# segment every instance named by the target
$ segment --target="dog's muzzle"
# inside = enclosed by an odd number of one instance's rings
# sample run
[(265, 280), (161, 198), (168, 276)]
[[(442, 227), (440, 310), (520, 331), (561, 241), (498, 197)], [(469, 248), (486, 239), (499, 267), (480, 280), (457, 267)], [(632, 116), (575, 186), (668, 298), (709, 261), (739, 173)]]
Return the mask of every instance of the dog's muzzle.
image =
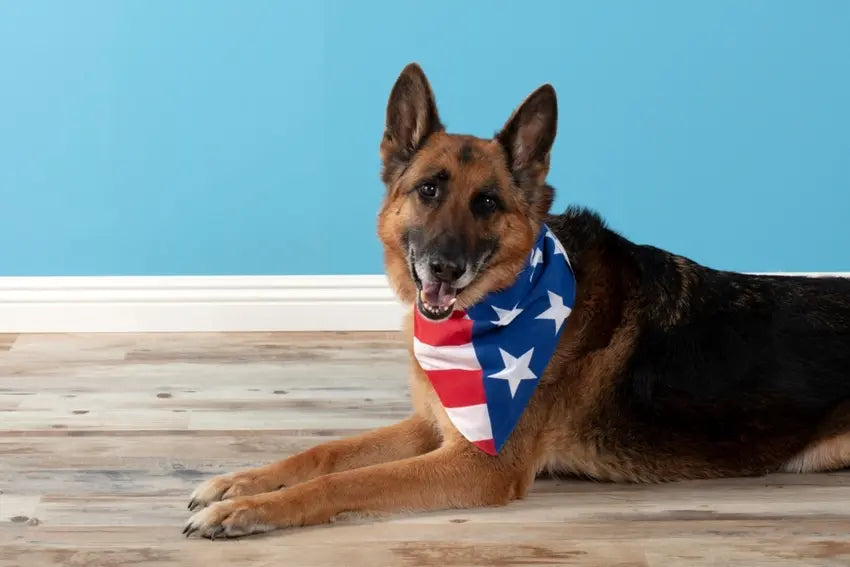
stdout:
[(467, 261), (460, 259), (453, 259), (438, 255), (430, 255), (419, 258), (412, 252), (410, 268), (413, 279), (417, 286), (418, 292), (416, 304), (420, 314), (431, 320), (438, 321), (448, 318), (454, 309), (458, 296), (474, 279), (478, 273), (478, 269), (473, 269)]

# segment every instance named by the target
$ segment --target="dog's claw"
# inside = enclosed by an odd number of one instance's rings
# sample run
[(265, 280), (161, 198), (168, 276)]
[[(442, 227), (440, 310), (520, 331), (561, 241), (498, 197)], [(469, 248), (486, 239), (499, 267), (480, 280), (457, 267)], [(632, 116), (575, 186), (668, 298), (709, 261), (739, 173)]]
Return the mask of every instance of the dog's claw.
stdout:
[(215, 540), (217, 536), (221, 535), (225, 532), (225, 528), (220, 525), (216, 527), (214, 531), (210, 533), (209, 538), (211, 540)]
[(192, 511), (196, 510), (200, 505), (200, 503), (197, 499), (193, 498), (188, 504), (188, 508), (191, 512)]
[(198, 530), (198, 527), (194, 526), (191, 523), (184, 528), (183, 532), (187, 538), (191, 536), (192, 534)]

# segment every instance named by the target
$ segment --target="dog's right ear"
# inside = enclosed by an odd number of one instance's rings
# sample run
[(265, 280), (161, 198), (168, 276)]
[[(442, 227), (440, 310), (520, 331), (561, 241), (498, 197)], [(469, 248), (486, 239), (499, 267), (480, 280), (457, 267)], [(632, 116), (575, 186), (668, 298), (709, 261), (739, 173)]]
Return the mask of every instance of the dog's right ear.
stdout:
[(402, 172), (418, 149), (420, 149), (430, 135), (444, 129), (439, 118), (435, 101), (430, 85), (423, 71), (417, 63), (410, 63), (402, 71), (391, 92), (386, 111), (386, 123), (382, 141), (380, 145), (380, 153), (383, 164), (382, 180), (387, 183)]

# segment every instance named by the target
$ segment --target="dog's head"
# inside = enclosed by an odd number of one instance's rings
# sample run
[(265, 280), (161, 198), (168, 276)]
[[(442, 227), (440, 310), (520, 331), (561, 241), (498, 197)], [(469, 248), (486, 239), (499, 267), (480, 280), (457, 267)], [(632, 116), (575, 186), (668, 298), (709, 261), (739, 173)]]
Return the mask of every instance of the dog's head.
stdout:
[(422, 315), (435, 321), (447, 318), (455, 307), (465, 309), (476, 303), (487, 294), (510, 286), (526, 261), (541, 224), (553, 201), (553, 190), (545, 182), (549, 167), (549, 155), (556, 134), (557, 106), (555, 90), (548, 84), (540, 87), (525, 99), (491, 140), (444, 132), (429, 82), (419, 65), (410, 64), (402, 71), (391, 92), (387, 106), (385, 131), (380, 147), (386, 193), (379, 217), (378, 233), (384, 247), (387, 274), (401, 300), (415, 304)]

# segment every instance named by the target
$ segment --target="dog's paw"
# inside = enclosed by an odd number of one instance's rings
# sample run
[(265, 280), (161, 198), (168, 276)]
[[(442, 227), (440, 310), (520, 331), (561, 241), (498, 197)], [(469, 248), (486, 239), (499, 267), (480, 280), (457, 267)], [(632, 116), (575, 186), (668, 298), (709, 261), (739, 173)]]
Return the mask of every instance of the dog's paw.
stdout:
[(204, 482), (191, 494), (188, 506), (189, 510), (194, 511), (209, 505), (214, 502), (220, 501), (242, 496), (249, 496), (277, 490), (282, 487), (275, 486), (266, 478), (249, 470), (232, 474), (214, 477)]
[(275, 526), (262, 522), (260, 516), (260, 512), (257, 505), (250, 499), (240, 499), (236, 500), (226, 500), (214, 503), (196, 513), (189, 518), (182, 532), (187, 537), (197, 532), (199, 536), (211, 539), (243, 536), (274, 530)]

